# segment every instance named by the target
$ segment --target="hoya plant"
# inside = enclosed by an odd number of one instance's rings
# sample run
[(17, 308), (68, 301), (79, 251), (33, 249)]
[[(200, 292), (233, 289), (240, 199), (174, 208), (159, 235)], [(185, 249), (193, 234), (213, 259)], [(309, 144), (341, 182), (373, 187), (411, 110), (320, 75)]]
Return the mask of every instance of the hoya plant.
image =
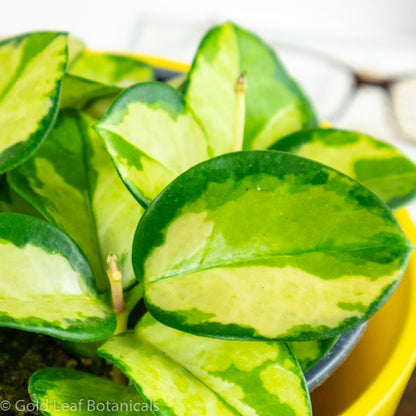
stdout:
[(385, 303), (399, 283), (413, 248), (392, 213), (416, 196), (416, 166), (395, 148), (362, 133), (322, 128), (307, 97), (286, 70), (274, 51), (255, 35), (229, 22), (210, 30), (203, 39), (184, 82), (177, 87), (156, 80), (157, 70), (133, 56), (85, 51), (82, 42), (63, 33), (30, 33), (0, 42), (0, 169), (3, 174), (0, 203), (0, 325), (55, 336), (70, 353), (102, 357), (116, 366), (112, 379), (66, 368), (40, 368), (29, 380), (29, 394), (41, 413), (47, 415), (96, 413), (174, 415), (264, 415), (301, 416), (313, 414), (304, 373), (320, 360), (340, 336), (368, 320)]

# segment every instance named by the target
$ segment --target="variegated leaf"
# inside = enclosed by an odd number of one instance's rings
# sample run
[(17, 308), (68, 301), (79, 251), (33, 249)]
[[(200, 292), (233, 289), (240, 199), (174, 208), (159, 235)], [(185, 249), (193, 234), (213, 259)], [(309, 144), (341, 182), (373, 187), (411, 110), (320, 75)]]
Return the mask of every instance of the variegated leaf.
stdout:
[(124, 386), (106, 379), (86, 373), (65, 368), (47, 368), (36, 371), (29, 380), (29, 391), (31, 398), (42, 414), (49, 416), (65, 415), (70, 416), (117, 415), (122, 416), (153, 415), (152, 406), (147, 403), (133, 386)]
[(288, 344), (299, 363), (303, 371), (305, 372), (312, 368), (316, 364), (325, 356), (334, 345), (339, 337), (334, 337), (332, 338), (311, 341), (297, 342), (289, 342)]
[(106, 115), (98, 124), (96, 129), (105, 141), (109, 152), (122, 178), (135, 197), (144, 205), (148, 205), (151, 200), (169, 183), (179, 174), (188, 168), (210, 157), (211, 153), (204, 132), (185, 103), (181, 95), (172, 87), (159, 83), (143, 83), (130, 88), (119, 96)]
[(147, 313), (140, 321), (135, 332), (128, 332), (109, 339), (99, 349), (99, 354), (119, 366), (128, 376), (147, 400), (158, 405), (157, 415), (181, 416), (186, 415), (260, 415), (264, 416), (289, 415), (298, 416), (311, 414), (309, 399), (305, 380), (296, 360), (285, 343), (270, 342), (231, 341), (198, 337), (165, 326), (157, 322)]
[(109, 85), (116, 85), (120, 87), (126, 87), (138, 83), (154, 80), (154, 71), (149, 65), (132, 56), (85, 51), (71, 66), (68, 71), (72, 74)]
[(85, 117), (74, 111), (61, 113), (52, 131), (37, 154), (24, 164), (10, 173), (9, 178), (11, 186), (34, 206), (50, 221), (62, 229), (77, 242), (89, 260), (97, 280), (98, 289), (103, 292), (107, 287), (108, 281), (105, 271), (105, 260), (110, 251), (117, 255), (120, 268), (123, 274), (123, 285), (128, 288), (135, 281), (131, 265), (130, 254), (134, 231), (143, 210), (129, 193), (118, 176), (101, 140), (89, 126)]
[(136, 275), (144, 283), (144, 298), (149, 311), (162, 323), (199, 335), (240, 339), (281, 339), (304, 341), (335, 336), (359, 325), (380, 308), (395, 289), (404, 270), (412, 247), (388, 207), (371, 191), (344, 175), (319, 163), (287, 153), (275, 151), (247, 151), (224, 155), (197, 165), (181, 175), (164, 190), (146, 211), (137, 229), (133, 249), (133, 264)]
[(296, 83), (288, 74), (274, 51), (258, 37), (232, 23), (228, 23), (210, 30), (202, 40), (190, 71), (185, 91), (185, 99), (205, 128), (210, 143), (216, 155), (232, 151), (234, 140), (235, 101), (234, 84), (240, 73), (246, 72), (247, 80), (246, 105), (246, 120), (244, 134), (244, 149), (265, 149), (279, 138), (297, 130), (316, 126), (316, 120), (310, 104)]
[(76, 37), (70, 35), (69, 37), (68, 35), (68, 63), (67, 67), (70, 68), (73, 63), (81, 56), (85, 49), (85, 45), (83, 41), (80, 39)]
[(94, 101), (105, 97), (109, 97), (113, 98), (123, 90), (118, 87), (104, 84), (84, 78), (69, 74), (65, 74), (62, 81), (62, 92), (60, 105), (62, 109), (69, 108), (82, 109)]
[(38, 32), (0, 41), (0, 173), (10, 170), (21, 163), (32, 155), (40, 145), (54, 122), (58, 110), (61, 79), (65, 70), (67, 59), (67, 37), (64, 33), (46, 32)]
[(0, 180), (0, 213), (17, 213), (29, 215), (39, 218), (44, 219), (44, 217), (30, 204), (9, 186), (8, 182), (5, 174)]
[(0, 214), (0, 251), (1, 259), (0, 268), (0, 326), (4, 326), (42, 333), (68, 340), (93, 341), (108, 337), (114, 332), (116, 323), (115, 317), (111, 309), (97, 297), (93, 274), (87, 261), (76, 245), (63, 233), (45, 221), (17, 214)]
[(360, 182), (374, 192), (382, 199), (388, 203), (391, 208), (396, 209), (408, 202), (416, 196), (416, 165), (394, 147), (362, 133), (333, 129), (315, 129), (295, 133), (276, 142), (270, 149), (287, 151), (315, 160), (335, 168)]

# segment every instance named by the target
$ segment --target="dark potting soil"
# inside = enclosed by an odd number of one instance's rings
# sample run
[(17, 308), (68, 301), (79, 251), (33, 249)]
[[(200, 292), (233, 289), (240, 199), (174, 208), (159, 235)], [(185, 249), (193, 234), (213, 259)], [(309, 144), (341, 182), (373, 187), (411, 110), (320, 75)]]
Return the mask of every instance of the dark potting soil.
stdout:
[(46, 367), (66, 367), (88, 372), (110, 378), (112, 367), (103, 360), (97, 357), (93, 358), (79, 358), (67, 352), (53, 339), (47, 336), (6, 328), (0, 328), (0, 403), (6, 400), (11, 404), (10, 410), (0, 410), (1, 415), (7, 416), (12, 415), (40, 415), (41, 413), (34, 411), (21, 410), (22, 408), (29, 409), (31, 401), (27, 389), (29, 377), (37, 370)]

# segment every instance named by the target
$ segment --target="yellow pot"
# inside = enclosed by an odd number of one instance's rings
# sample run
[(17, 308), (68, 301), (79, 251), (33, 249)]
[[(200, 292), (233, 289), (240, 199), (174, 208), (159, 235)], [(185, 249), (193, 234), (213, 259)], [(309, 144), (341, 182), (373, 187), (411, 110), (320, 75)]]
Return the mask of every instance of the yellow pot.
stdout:
[[(312, 398), (314, 414), (320, 416), (393, 416), (399, 403), (407, 383), (416, 363), (416, 253), (412, 256), (407, 270), (398, 288), (392, 297), (382, 309), (371, 319), (362, 339), (343, 365), (319, 388), (312, 393)], [(154, 66), (172, 70), (185, 72), (189, 70), (189, 65), (166, 60), (162, 58), (139, 56), (142, 60)], [(397, 211), (397, 216), (406, 234), (411, 241), (416, 245), (416, 229), (405, 210)]]
[[(395, 412), (407, 383), (416, 363), (416, 254), (413, 254), (406, 272), (398, 288), (386, 305), (370, 320), (368, 327), (362, 339), (345, 363), (319, 388), (312, 395), (314, 414), (321, 416), (393, 416)], [(405, 210), (397, 211), (397, 216), (408, 238), (414, 243), (416, 242), (416, 230)]]

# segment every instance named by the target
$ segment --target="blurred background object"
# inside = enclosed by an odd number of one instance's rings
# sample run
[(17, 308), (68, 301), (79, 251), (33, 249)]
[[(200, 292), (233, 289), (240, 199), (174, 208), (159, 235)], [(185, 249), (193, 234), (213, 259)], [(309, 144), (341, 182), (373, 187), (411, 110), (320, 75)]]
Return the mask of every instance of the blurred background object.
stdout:
[[(16, 0), (4, 4), (0, 17), (0, 38), (34, 30), (66, 30), (85, 40), (89, 48), (119, 51), (133, 51), (144, 54), (158, 55), (186, 62), (190, 61), (204, 32), (213, 25), (230, 19), (254, 31), (269, 41), (278, 51), (289, 70), (305, 89), (312, 100), (321, 118), (326, 119), (338, 127), (362, 131), (393, 143), (416, 160), (416, 0), (410, 0), (301, 0), (281, 1), (259, 0), (248, 2), (233, 0), (211, 0), (204, 2), (188, 0), (165, 1), (159, 0), (146, 1), (128, 0), (109, 1), (103, 0), (74, 0), (67, 2), (48, 0)], [(404, 403), (396, 415), (403, 416), (415, 415), (416, 381), (407, 394), (413, 405)], [(416, 203), (409, 210), (416, 221)]]
[[(85, 1), (58, 2), (51, 0), (16, 0), (8, 3), (0, 17), (0, 36), (6, 36), (25, 31), (44, 29), (67, 30), (85, 40), (92, 49), (127, 50), (166, 57), (187, 62), (191, 60), (202, 35), (210, 26), (225, 20), (233, 20), (266, 38), (278, 50), (288, 68), (306, 89), (321, 116), (341, 126), (364, 131), (392, 142), (414, 137), (416, 128), (414, 119), (416, 80), (416, 26), (414, 22), (416, 14), (416, 2), (412, 0), (316, 0), (312, 2), (307, 0), (242, 2), (235, 0), (211, 0), (205, 3), (186, 0), (167, 1), (157, 0), (149, 1), (121, 0), (117, 2), (91, 0)], [(403, 78), (403, 82), (392, 84), (387, 82)], [(411, 147), (402, 146), (416, 157)], [(380, 88), (385, 83), (391, 89)], [(362, 88), (356, 90), (357, 80)]]

